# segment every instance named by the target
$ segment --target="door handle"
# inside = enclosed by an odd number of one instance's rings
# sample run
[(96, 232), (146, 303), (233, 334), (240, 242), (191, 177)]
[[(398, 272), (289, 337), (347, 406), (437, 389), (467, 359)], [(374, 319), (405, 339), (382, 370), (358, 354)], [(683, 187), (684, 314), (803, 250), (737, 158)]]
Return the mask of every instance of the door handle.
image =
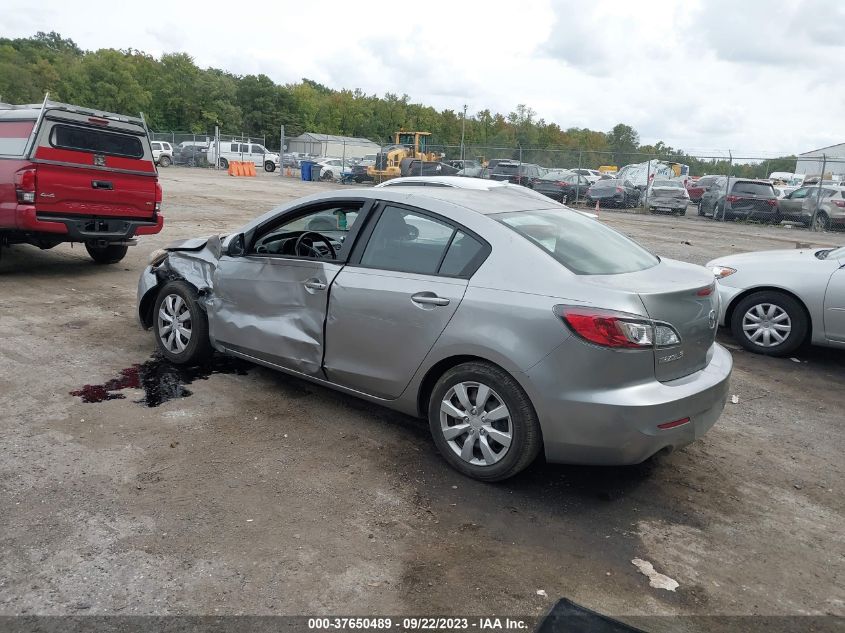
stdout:
[(307, 289), (314, 290), (325, 290), (327, 286), (326, 284), (321, 282), (317, 280), (311, 280), (304, 283), (304, 285)]
[(93, 180), (91, 184), (92, 184), (92, 188), (96, 189), (113, 190), (113, 184), (111, 181), (97, 180)]
[(440, 306), (444, 306), (449, 305), (450, 301), (448, 298), (443, 298), (428, 292), (418, 293), (412, 296), (411, 300), (416, 303)]

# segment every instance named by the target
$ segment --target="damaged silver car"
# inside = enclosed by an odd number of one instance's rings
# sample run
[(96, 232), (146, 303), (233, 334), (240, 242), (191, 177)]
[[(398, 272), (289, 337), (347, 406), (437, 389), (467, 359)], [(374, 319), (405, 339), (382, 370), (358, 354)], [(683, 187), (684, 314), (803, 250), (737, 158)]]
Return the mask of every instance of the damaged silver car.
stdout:
[(712, 427), (724, 408), (732, 365), (730, 354), (714, 341), (719, 307), (712, 274), (704, 268), (657, 257), (614, 230), (554, 203), (501, 188), (485, 190), (409, 186), (323, 193), (293, 202), (259, 217), (231, 235), (183, 241), (155, 254), (139, 281), (139, 317), (144, 327), (153, 329), (159, 350), (174, 363), (195, 363), (216, 351), (243, 358), (427, 420), (435, 443), (447, 462), (463, 473), (488, 482), (510, 477), (530, 464), (541, 451), (552, 462), (629, 465), (691, 442)]

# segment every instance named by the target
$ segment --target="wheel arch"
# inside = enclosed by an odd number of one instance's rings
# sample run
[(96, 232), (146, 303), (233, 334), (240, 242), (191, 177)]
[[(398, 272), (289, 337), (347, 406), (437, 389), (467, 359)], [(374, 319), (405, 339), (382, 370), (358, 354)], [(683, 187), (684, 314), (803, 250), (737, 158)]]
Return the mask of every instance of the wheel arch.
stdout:
[(416, 395), (416, 412), (419, 417), (427, 418), (429, 401), (433, 390), (438, 380), (448, 371), (458, 365), (470, 362), (482, 362), (493, 366), (509, 375), (525, 390), (529, 400), (533, 400), (530, 391), (526, 389), (522, 379), (509, 369), (501, 364), (481, 355), (469, 353), (459, 353), (442, 358), (429, 367), (419, 384)]
[(198, 286), (183, 276), (171, 270), (164, 270), (160, 269), (155, 271), (156, 279), (156, 284), (148, 289), (140, 300), (138, 307), (138, 313), (140, 321), (144, 329), (150, 329), (153, 324), (155, 303), (161, 288), (166, 284), (172, 281), (182, 281), (192, 288), (199, 297), (202, 293)]
[(801, 343), (811, 340), (814, 328), (814, 324), (812, 316), (804, 300), (798, 295), (791, 291), (781, 287), (769, 285), (750, 288), (743, 291), (732, 298), (725, 312), (725, 327), (730, 328), (730, 326), (735, 308), (743, 299), (757, 292), (764, 292), (764, 291), (781, 293), (790, 297), (796, 301), (802, 309), (807, 320), (807, 332), (804, 341)]

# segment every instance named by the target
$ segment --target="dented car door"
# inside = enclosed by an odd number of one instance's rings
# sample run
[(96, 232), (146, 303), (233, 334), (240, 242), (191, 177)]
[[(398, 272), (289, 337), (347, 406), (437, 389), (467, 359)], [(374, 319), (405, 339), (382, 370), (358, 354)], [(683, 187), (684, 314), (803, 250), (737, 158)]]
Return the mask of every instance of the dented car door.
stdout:
[(212, 339), (226, 348), (311, 376), (320, 376), (323, 348), (323, 324), (325, 319), (328, 288), (341, 268), (340, 264), (321, 261), (257, 255), (234, 257), (223, 255), (214, 276), (214, 294), (210, 308), (209, 328)]
[(212, 294), (208, 303), (210, 337), (220, 346), (274, 365), (308, 375), (321, 377), (324, 345), (324, 324), (330, 286), (343, 265), (358, 229), (355, 225), (362, 206), (360, 201), (353, 200), (287, 210), (240, 235), (244, 249), (222, 255), (214, 273)]

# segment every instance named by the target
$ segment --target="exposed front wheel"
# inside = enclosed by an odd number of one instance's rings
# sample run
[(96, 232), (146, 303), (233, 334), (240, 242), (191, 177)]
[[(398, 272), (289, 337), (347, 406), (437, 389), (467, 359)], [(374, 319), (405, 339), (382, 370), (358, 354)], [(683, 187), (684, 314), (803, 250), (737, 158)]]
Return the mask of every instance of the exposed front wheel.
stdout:
[(154, 321), (153, 325), (158, 349), (170, 361), (177, 364), (196, 364), (209, 358), (213, 350), (210, 344), (207, 315), (204, 309), (199, 305), (196, 290), (185, 282), (179, 280), (169, 282), (162, 287), (158, 294), (154, 308)]
[(159, 166), (164, 167), (164, 168), (169, 167), (172, 163), (170, 157), (166, 156), (161, 156), (159, 160)]
[(453, 367), (443, 375), (433, 389), (428, 410), (430, 428), (435, 444), (442, 455), (455, 469), (468, 476), (484, 481), (498, 481), (511, 477), (525, 468), (536, 458), (542, 443), (540, 425), (530, 400), (515, 379), (502, 369), (484, 362), (470, 362)]
[(265, 161), (264, 166), (265, 172), (274, 172), (276, 167), (275, 164), (271, 161)]
[(228, 169), (229, 164), (227, 159), (223, 158), (219, 158), (219, 164), (220, 168), (224, 169)]
[(781, 356), (791, 354), (802, 344), (808, 330), (808, 321), (804, 309), (798, 301), (789, 295), (776, 291), (760, 291), (747, 296), (738, 303), (733, 311), (730, 325), (732, 333), (737, 342), (749, 351), (772, 356)]
[(333, 180), (334, 176), (332, 171), (326, 171), (321, 173), (321, 179), (325, 181), (329, 181)]
[(113, 264), (122, 260), (125, 256), (128, 250), (128, 245), (113, 244), (105, 246), (96, 246), (86, 243), (85, 247), (88, 253), (95, 263), (100, 264)]

